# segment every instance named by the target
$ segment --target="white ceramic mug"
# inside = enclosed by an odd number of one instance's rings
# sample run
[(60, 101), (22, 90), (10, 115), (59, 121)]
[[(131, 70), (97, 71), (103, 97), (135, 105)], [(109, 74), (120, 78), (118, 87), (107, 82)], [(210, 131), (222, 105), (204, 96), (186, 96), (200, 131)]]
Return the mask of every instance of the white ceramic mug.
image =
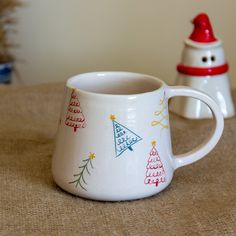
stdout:
[[(115, 201), (137, 199), (153, 195), (165, 189), (171, 181), (175, 170), (179, 167), (193, 163), (208, 154), (215, 146), (222, 135), (224, 124), (223, 116), (220, 109), (214, 100), (202, 92), (181, 86), (167, 86), (163, 81), (152, 76), (127, 72), (95, 72), (78, 75), (67, 81), (64, 100), (52, 165), (53, 176), (58, 186), (71, 193), (88, 199)], [(216, 126), (214, 131), (210, 138), (199, 147), (186, 154), (175, 156), (172, 152), (169, 123), (168, 100), (175, 96), (188, 96), (199, 99), (209, 106), (215, 116)]]

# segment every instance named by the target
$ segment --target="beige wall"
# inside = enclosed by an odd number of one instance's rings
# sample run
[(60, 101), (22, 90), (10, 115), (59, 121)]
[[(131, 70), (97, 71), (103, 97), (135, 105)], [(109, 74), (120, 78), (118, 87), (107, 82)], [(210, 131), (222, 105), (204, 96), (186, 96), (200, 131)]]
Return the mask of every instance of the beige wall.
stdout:
[(188, 0), (149, 0), (143, 1), (131, 0), (33, 0), (28, 0), (26, 6), (18, 12), (18, 26), (19, 30), (16, 39), (21, 46), (17, 53), (18, 57), (25, 62), (17, 64), (23, 81), (28, 84), (46, 82), (63, 81), (70, 76), (82, 72), (102, 70), (121, 70), (141, 72), (156, 75), (170, 83), (174, 82), (176, 73), (175, 66), (179, 61), (184, 38), (190, 34), (192, 27), (190, 20), (198, 13), (204, 11), (210, 15), (216, 34), (223, 39), (227, 58), (231, 66), (230, 75), (232, 84), (236, 87), (236, 35), (235, 27), (236, 23), (236, 0), (206, 0), (202, 1)]

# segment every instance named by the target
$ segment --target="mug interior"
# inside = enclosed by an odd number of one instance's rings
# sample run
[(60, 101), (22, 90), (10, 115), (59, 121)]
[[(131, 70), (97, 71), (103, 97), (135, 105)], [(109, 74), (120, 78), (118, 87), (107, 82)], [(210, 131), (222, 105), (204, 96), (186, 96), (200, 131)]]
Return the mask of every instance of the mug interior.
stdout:
[(67, 81), (67, 86), (71, 88), (76, 89), (82, 90), (87, 92), (103, 94), (123, 95), (127, 95), (144, 93), (151, 92), (158, 89), (163, 85), (162, 81), (152, 76), (137, 73), (127, 72), (93, 72), (91, 73), (87, 73), (78, 75), (72, 78)]

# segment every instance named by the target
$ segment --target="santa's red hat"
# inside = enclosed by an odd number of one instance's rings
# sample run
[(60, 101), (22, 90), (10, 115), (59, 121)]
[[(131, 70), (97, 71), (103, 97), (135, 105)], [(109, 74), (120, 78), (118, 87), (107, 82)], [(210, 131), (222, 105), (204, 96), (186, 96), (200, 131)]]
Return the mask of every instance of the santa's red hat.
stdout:
[[(191, 34), (188, 39), (185, 40), (185, 45), (189, 47), (192, 47), (198, 49), (203, 49), (207, 50), (209, 49), (211, 50), (216, 47), (221, 47), (221, 40), (215, 37), (210, 21), (208, 15), (204, 13), (200, 13), (193, 19), (192, 23), (194, 24), (194, 28), (192, 33)], [(226, 61), (223, 65), (206, 67), (196, 67), (190, 66), (183, 64), (179, 64), (177, 67), (178, 72), (186, 75), (197, 76), (210, 76), (222, 74), (227, 72), (228, 70), (228, 65)]]
[(192, 23), (194, 24), (194, 28), (193, 31), (189, 37), (190, 40), (200, 43), (212, 43), (218, 41), (218, 40), (214, 35), (214, 33), (208, 15), (204, 13), (200, 13), (193, 19)]

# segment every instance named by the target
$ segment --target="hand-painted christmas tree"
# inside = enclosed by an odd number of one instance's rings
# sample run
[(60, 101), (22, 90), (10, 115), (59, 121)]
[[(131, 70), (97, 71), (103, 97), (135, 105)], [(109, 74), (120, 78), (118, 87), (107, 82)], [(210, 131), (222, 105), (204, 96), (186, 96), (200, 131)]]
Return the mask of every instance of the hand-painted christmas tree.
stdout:
[(88, 158), (84, 160), (83, 159), (84, 164), (78, 167), (82, 170), (77, 174), (73, 174), (75, 175), (73, 176), (77, 178), (73, 181), (69, 182), (69, 184), (71, 184), (75, 183), (75, 187), (78, 187), (78, 184), (83, 190), (87, 191), (87, 189), (83, 186), (84, 184), (87, 185), (87, 182), (85, 180), (85, 174), (88, 173), (86, 174), (90, 175), (89, 166), (93, 169), (94, 168), (92, 164), (92, 160), (95, 158), (95, 154), (94, 153), (90, 153)]
[(154, 126), (158, 126), (159, 124), (162, 128), (163, 129), (167, 129), (169, 128), (168, 124), (168, 120), (167, 105), (168, 104), (166, 100), (166, 96), (165, 91), (162, 99), (160, 99), (160, 104), (159, 102), (160, 109), (153, 114), (156, 116), (157, 116), (157, 120), (152, 121), (151, 125)]
[(116, 121), (114, 120), (116, 119), (115, 115), (111, 115), (110, 118), (111, 119), (113, 123), (113, 127), (114, 137), (115, 147), (116, 157), (120, 156), (121, 154), (127, 150), (133, 151), (133, 150), (132, 146), (136, 143), (143, 139), (142, 138), (132, 131), (126, 127), (122, 125)]
[(153, 141), (152, 144), (152, 148), (150, 152), (148, 162), (146, 166), (146, 176), (144, 182), (145, 184), (149, 184), (149, 185), (153, 184), (157, 187), (160, 183), (164, 183), (166, 181), (165, 177), (165, 173), (164, 168), (158, 153), (156, 147), (156, 141)]
[(67, 111), (67, 113), (65, 123), (66, 125), (74, 128), (74, 132), (78, 131), (77, 130), (77, 128), (85, 128), (85, 119), (80, 106), (80, 102), (79, 102), (77, 94), (75, 90), (73, 90), (71, 94), (71, 96)]

